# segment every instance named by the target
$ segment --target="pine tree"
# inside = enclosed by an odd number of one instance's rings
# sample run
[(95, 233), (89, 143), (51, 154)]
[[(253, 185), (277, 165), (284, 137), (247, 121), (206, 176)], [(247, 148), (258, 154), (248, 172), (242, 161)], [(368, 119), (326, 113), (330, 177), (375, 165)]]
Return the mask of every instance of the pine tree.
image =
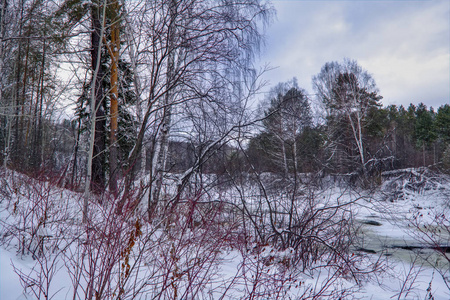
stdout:
[(429, 111), (424, 103), (420, 103), (417, 107), (415, 114), (415, 131), (414, 135), (416, 142), (417, 147), (422, 148), (422, 156), (423, 161), (422, 163), (424, 167), (426, 164), (426, 149), (433, 143), (437, 136), (434, 130), (434, 112), (430, 109)]
[[(91, 35), (91, 43), (93, 47), (91, 53), (91, 71), (95, 67), (92, 63), (98, 59), (96, 53), (100, 53), (100, 63), (95, 86), (96, 112), (95, 143), (93, 157), (91, 190), (97, 194), (102, 193), (105, 189), (107, 174), (109, 174), (110, 192), (117, 194), (117, 177), (120, 173), (118, 166), (127, 164), (126, 159), (130, 146), (134, 142), (135, 118), (128, 108), (136, 102), (136, 97), (132, 86), (133, 76), (129, 63), (119, 57), (120, 41), (118, 37), (121, 29), (111, 25), (120, 23), (120, 7), (117, 2), (110, 2), (106, 10), (104, 35), (100, 51), (98, 47), (100, 40), (100, 21), (98, 17), (101, 13), (98, 5), (93, 5), (91, 13), (92, 25), (95, 29)], [(89, 132), (90, 117), (89, 112), (91, 108), (89, 104), (93, 78), (90, 78), (90, 83), (84, 83), (81, 94), (78, 100), (76, 115), (82, 132)]]

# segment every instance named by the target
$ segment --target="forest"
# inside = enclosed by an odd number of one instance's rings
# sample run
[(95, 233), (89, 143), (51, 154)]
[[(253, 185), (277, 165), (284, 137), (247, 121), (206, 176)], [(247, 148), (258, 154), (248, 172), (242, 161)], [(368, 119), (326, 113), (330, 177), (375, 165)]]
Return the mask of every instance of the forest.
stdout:
[[(28, 270), (14, 265), (14, 273), (23, 288), (24, 299), (261, 299), (270, 296), (279, 299), (351, 299), (378, 276), (386, 276), (394, 263), (385, 260), (392, 248), (368, 249), (361, 232), (371, 223), (359, 216), (374, 202), (386, 204), (425, 198), (430, 191), (439, 192), (439, 210), (448, 210), (450, 158), (450, 104), (432, 108), (422, 103), (411, 103), (408, 107), (382, 104), (383, 97), (372, 75), (353, 59), (326, 62), (312, 79), (313, 91), (307, 91), (294, 79), (276, 84), (265, 94), (262, 74), (271, 70), (255, 68), (255, 59), (263, 46), (264, 32), (276, 13), (270, 2), (255, 0), (159, 0), (153, 1), (86, 0), (1, 0), (0, 27), (0, 178), (0, 246), (32, 261)], [(450, 273), (447, 241), (450, 235), (448, 215), (429, 210), (427, 220), (412, 216), (406, 221), (428, 256), (408, 260), (411, 266), (394, 295), (405, 299), (415, 290), (419, 261), (440, 278), (441, 286), (450, 286)], [(432, 299), (431, 281), (418, 288)], [(222, 268), (230, 269), (222, 279), (216, 274)], [(372, 211), (389, 215), (377, 205)], [(443, 264), (429, 262), (438, 258)], [(424, 223), (433, 229), (423, 230)]]

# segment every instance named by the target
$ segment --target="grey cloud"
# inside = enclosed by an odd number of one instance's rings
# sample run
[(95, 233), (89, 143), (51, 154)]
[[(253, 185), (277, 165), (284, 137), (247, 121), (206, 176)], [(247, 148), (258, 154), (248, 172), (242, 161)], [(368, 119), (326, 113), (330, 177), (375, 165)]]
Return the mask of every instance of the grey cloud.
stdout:
[(385, 104), (402, 104), (406, 105), (410, 102), (422, 102), (435, 106), (448, 102), (450, 93), (450, 42), (450, 2), (443, 0), (434, 1), (273, 1), (278, 11), (278, 21), (269, 29), (266, 52), (261, 60), (279, 68), (267, 74), (267, 78), (274, 85), (280, 81), (285, 81), (295, 76), (299, 79), (299, 85), (312, 92), (310, 82), (313, 75), (317, 74), (324, 63), (335, 60), (341, 61), (345, 57), (355, 59), (375, 77)]

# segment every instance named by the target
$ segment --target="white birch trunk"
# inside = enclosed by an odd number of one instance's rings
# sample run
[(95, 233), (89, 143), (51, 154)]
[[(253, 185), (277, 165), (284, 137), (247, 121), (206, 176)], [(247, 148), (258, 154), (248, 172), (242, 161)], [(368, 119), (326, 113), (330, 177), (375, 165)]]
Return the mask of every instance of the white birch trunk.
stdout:
[(95, 106), (95, 89), (96, 79), (100, 66), (101, 51), (103, 44), (103, 39), (105, 26), (106, 4), (106, 0), (105, 0), (103, 4), (103, 17), (97, 58), (96, 67), (93, 74), (93, 79), (91, 85), (90, 113), (91, 123), (89, 142), (89, 144), (87, 174), (84, 192), (83, 199), (84, 197), (83, 212), (83, 223), (87, 223), (88, 210), (90, 194), (90, 188), (92, 177), (92, 171), (93, 155), (95, 139), (96, 113), (98, 107)]
[(355, 141), (357, 145), (358, 151), (363, 170), (365, 170), (365, 161), (363, 147), (362, 135), (361, 120), (360, 113), (358, 110), (356, 113), (356, 118), (357, 118), (356, 122), (357, 124), (356, 125), (351, 116), (351, 111), (347, 111), (347, 115), (349, 119)]
[(152, 175), (154, 179), (152, 183), (152, 188), (149, 194), (149, 215), (151, 215), (156, 205), (159, 200), (162, 187), (164, 171), (165, 171), (168, 151), (172, 112), (173, 90), (173, 82), (174, 72), (175, 56), (174, 47), (176, 10), (177, 0), (171, 0), (169, 9), (170, 17), (168, 32), (168, 40), (167, 45), (169, 53), (168, 55), (167, 70), (166, 87), (167, 91), (163, 103), (163, 112), (161, 128), (155, 147), (152, 166)]
[[(141, 86), (140, 77), (138, 76), (137, 59), (135, 55), (135, 50), (134, 39), (129, 35), (128, 35), (130, 51), (129, 53), (130, 57), (131, 67), (133, 71), (133, 80), (135, 93), (138, 98), (137, 105), (136, 104), (137, 112), (136, 112), (139, 124), (143, 124), (145, 112), (141, 104), (141, 96), (142, 90)], [(146, 148), (145, 146), (140, 149), (140, 165), (137, 172), (142, 184), (146, 169)], [(131, 28), (128, 27), (129, 23), (125, 16), (125, 20), (129, 31), (131, 32)]]

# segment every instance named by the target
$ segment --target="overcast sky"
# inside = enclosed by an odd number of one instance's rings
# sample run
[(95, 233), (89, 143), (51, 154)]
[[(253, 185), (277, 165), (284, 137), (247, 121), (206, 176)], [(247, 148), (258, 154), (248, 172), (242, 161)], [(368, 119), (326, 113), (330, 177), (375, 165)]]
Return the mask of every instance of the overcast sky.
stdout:
[(261, 65), (267, 63), (276, 68), (264, 75), (264, 79), (270, 81), (270, 86), (297, 77), (299, 86), (312, 93), (311, 77), (317, 74), (325, 63), (331, 61), (341, 61), (345, 58), (354, 59), (373, 76), (383, 97), (383, 105), (394, 104), (408, 106), (411, 102), (415, 104), (422, 102), (429, 106), (437, 107), (450, 101), (450, 0), (429, 0), (407, 1), (403, 0), (371, 1), (360, 0), (346, 1), (307, 1), (299, 0), (283, 1), (273, 0), (273, 4), (277, 11), (277, 15), (273, 23), (266, 30), (266, 45), (261, 54)]

